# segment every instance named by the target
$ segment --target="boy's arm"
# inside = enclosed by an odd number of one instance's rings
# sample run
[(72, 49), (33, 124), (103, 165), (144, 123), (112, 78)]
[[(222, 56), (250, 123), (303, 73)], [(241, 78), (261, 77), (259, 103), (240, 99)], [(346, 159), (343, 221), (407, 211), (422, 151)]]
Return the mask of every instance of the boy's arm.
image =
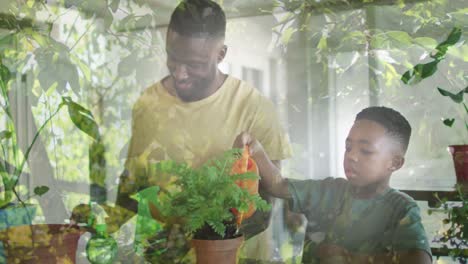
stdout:
[(233, 144), (233, 148), (242, 148), (247, 145), (249, 149), (251, 156), (255, 161), (259, 170), (259, 173), (261, 178), (260, 183), (260, 187), (273, 196), (280, 198), (286, 199), (291, 197), (288, 191), (288, 187), (287, 180), (283, 179), (280, 172), (280, 166), (276, 166), (274, 162), (279, 162), (277, 161), (271, 161), (260, 142), (247, 132), (243, 132), (237, 136)]
[(261, 187), (265, 189), (271, 195), (276, 197), (286, 199), (291, 198), (291, 195), (289, 193), (287, 180), (282, 178), (280, 170), (269, 158), (263, 150), (257, 151), (252, 154), (253, 159), (255, 160), (259, 169), (259, 173), (261, 177), (260, 183)]
[(319, 249), (319, 253), (320, 263), (341, 263), (352, 264), (357, 263), (361, 264), (374, 263), (385, 263), (418, 264), (431, 264), (431, 258), (428, 253), (423, 250), (419, 249), (413, 249), (406, 251), (399, 251), (388, 254), (364, 255), (366, 254), (354, 254), (343, 248), (335, 245), (328, 245), (321, 245)]
[[(257, 210), (251, 217), (242, 222), (241, 231), (244, 235), (246, 240), (250, 239), (251, 237), (255, 236), (260, 233), (267, 229), (271, 219), (272, 215), (271, 210), (265, 212)], [(273, 199), (271, 194), (265, 190), (263, 186), (260, 186), (259, 191), (259, 195), (270, 204), (273, 205)], [(276, 160), (271, 162), (279, 169), (281, 168), (281, 161)]]

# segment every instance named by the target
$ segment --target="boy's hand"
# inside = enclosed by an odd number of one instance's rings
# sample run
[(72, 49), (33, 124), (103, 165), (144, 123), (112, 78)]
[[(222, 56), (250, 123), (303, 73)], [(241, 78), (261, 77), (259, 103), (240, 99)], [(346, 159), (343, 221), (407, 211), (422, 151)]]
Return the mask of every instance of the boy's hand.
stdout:
[(261, 179), (260, 185), (271, 195), (280, 198), (291, 198), (291, 195), (289, 194), (287, 181), (283, 180), (281, 173), (279, 169), (270, 159), (264, 150), (260, 142), (256, 140), (253, 136), (246, 132), (243, 132), (237, 136), (233, 144), (233, 148), (242, 148), (246, 145), (249, 146), (250, 155), (254, 159), (257, 164), (259, 171)]
[(242, 148), (246, 145), (249, 146), (249, 150), (250, 154), (253, 158), (256, 154), (265, 153), (263, 147), (259, 141), (249, 133), (247, 132), (241, 132), (236, 138), (233, 144), (233, 148)]

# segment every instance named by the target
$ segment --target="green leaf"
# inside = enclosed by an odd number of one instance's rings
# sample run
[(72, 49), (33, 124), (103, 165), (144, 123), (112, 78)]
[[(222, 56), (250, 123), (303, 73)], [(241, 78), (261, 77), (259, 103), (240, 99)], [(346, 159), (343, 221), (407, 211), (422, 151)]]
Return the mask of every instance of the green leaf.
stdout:
[(411, 45), (412, 41), (412, 39), (407, 32), (399, 31), (389, 31), (391, 32), (387, 32), (387, 34), (393, 41), (396, 45), (398, 47), (405, 47)]
[(105, 8), (105, 10), (102, 16), (104, 19), (104, 27), (107, 31), (109, 29), (112, 24), (114, 20), (114, 17), (111, 11), (107, 8)]
[(452, 30), (449, 34), (446, 40), (438, 45), (435, 50), (439, 51), (434, 55), (430, 57), (432, 57), (438, 60), (441, 60), (445, 55), (449, 47), (454, 45), (460, 40), (462, 31), (461, 32), (461, 28), (456, 27), (452, 29)]
[(443, 121), (444, 125), (449, 126), (447, 127), (452, 127), (453, 123), (454, 125), (455, 119), (453, 118), (449, 119), (444, 119)]
[(8, 139), (11, 138), (12, 134), (12, 132), (11, 131), (3, 130), (5, 131), (1, 131), (0, 134), (0, 141), (4, 139)]
[(80, 70), (84, 77), (88, 82), (91, 81), (91, 70), (89, 66), (89, 65), (84, 62), (79, 58), (75, 56), (73, 56), (74, 61), (75, 61), (77, 66)]
[(412, 68), (414, 69), (409, 70), (403, 74), (401, 79), (405, 84), (414, 85), (418, 83), (423, 79), (427, 78), (433, 75), (437, 70), (437, 65), (439, 62), (439, 60), (434, 60), (434, 61), (424, 64), (417, 64), (417, 65)]
[(53, 78), (51, 76), (52, 71), (44, 70), (39, 69), (39, 72), (37, 77), (39, 81), (41, 88), (45, 91), (46, 91), (55, 84), (58, 84), (53, 88), (55, 89), (59, 89), (59, 91), (62, 91), (65, 87), (65, 83), (61, 82), (58, 82)]
[(209, 221), (207, 222), (210, 227), (212, 227), (213, 230), (223, 238), (226, 230), (225, 226), (222, 223)]
[(281, 41), (283, 45), (287, 45), (291, 39), (293, 35), (297, 30), (296, 28), (290, 27), (283, 31), (281, 38)]
[(8, 68), (0, 62), (0, 81), (4, 83), (6, 87), (7, 82), (10, 80), (11, 76), (11, 74)]
[(322, 36), (320, 39), (319, 43), (317, 45), (317, 49), (326, 49), (327, 47), (327, 38), (326, 36)]
[(60, 83), (64, 83), (68, 82), (73, 91), (77, 94), (79, 94), (79, 87), (80, 89), (79, 81), (79, 77), (78, 73), (77, 66), (73, 64), (69, 61), (63, 61), (58, 68), (58, 71), (55, 73), (60, 76)]
[(372, 35), (371, 38), (370, 44), (373, 48), (378, 49), (383, 49), (388, 48), (388, 40), (383, 34), (380, 34), (376, 35)]
[(44, 47), (48, 45), (50, 41), (50, 37), (49, 37), (46, 35), (45, 35), (33, 30), (29, 31), (31, 32), (28, 32), (37, 43), (40, 47)]
[(35, 51), (36, 58), (39, 68), (38, 78), (42, 88), (45, 91), (51, 87), (54, 83), (58, 83), (56, 88), (59, 92), (63, 91), (68, 82), (76, 94), (80, 87), (77, 66), (72, 63), (70, 59), (70, 54), (67, 47), (63, 43), (53, 42), (51, 46), (46, 48), (40, 48)]
[(151, 26), (152, 18), (153, 17), (149, 14), (147, 14), (137, 20), (135, 23), (135, 30), (143, 30), (148, 27)]
[(116, 12), (119, 6), (120, 2), (120, 0), (112, 0), (112, 1), (109, 6), (111, 8), (112, 12)]
[(34, 188), (34, 194), (39, 195), (37, 196), (41, 196), (43, 195), (49, 191), (49, 187), (45, 186), (39, 186)]
[(68, 110), (70, 117), (72, 121), (78, 128), (91, 137), (96, 140), (100, 139), (99, 129), (97, 124), (91, 112), (82, 106), (74, 102), (68, 97), (62, 97), (64, 104), (68, 106)]
[(134, 29), (136, 21), (135, 15), (133, 14), (131, 14), (122, 19), (118, 25), (117, 31), (131, 31)]
[(450, 92), (439, 87), (437, 87), (438, 90), (441, 95), (450, 97), (453, 101), (457, 103), (461, 103), (463, 100), (464, 90), (461, 91), (456, 94), (454, 94)]
[(418, 37), (413, 39), (413, 43), (417, 44), (418, 45), (428, 49), (432, 49), (437, 46), (437, 41), (434, 39), (427, 37)]
[(450, 33), (445, 41), (438, 45), (437, 49), (444, 47), (452, 46), (454, 45), (460, 40), (462, 32), (461, 28), (455, 27), (454, 27)]
[(14, 47), (14, 39), (15, 35), (13, 34), (9, 34), (1, 38), (0, 39), (0, 52), (5, 51), (3, 50), (8, 49)]
[(436, 72), (437, 68), (437, 64), (440, 62), (438, 61), (434, 61), (429, 63), (420, 65), (419, 67), (416, 67), (418, 73), (420, 73), (422, 79), (426, 78), (433, 75)]

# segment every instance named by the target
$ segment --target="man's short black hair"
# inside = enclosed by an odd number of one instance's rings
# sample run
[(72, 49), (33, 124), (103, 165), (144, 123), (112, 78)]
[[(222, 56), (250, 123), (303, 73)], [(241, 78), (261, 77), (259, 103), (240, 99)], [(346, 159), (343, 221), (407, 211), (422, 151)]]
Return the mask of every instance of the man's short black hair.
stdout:
[(411, 134), (411, 127), (409, 123), (405, 117), (399, 112), (393, 109), (381, 106), (372, 106), (364, 109), (356, 115), (355, 121), (364, 119), (373, 121), (378, 123), (383, 126), (386, 130), (388, 135), (395, 139), (400, 143), (405, 153), (408, 147)]
[(171, 16), (169, 25), (169, 29), (174, 31), (181, 35), (189, 37), (224, 37), (226, 29), (226, 20), (225, 13), (217, 3), (209, 0), (184, 0), (176, 7)]

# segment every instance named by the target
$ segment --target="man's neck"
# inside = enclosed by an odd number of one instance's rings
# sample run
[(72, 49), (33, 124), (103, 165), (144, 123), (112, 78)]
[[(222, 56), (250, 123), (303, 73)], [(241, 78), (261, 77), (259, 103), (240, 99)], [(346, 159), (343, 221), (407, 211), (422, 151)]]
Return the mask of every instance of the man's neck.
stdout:
[(227, 77), (227, 75), (218, 70), (215, 78), (211, 84), (209, 89), (205, 90), (207, 91), (206, 93), (200, 100), (208, 97), (215, 93), (224, 83)]
[(370, 199), (375, 197), (386, 192), (390, 187), (389, 186), (389, 181), (387, 178), (386, 180), (380, 181), (369, 185), (363, 186), (354, 186), (352, 190), (353, 190), (353, 194), (355, 198), (362, 199)]

